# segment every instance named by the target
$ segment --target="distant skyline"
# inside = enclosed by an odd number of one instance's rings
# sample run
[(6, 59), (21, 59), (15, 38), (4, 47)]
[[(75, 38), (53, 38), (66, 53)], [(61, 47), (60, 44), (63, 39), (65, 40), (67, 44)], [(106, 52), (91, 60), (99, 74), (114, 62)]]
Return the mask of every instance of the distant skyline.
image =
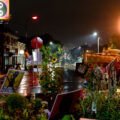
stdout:
[(91, 34), (95, 31), (97, 31), (101, 37), (103, 41), (108, 40), (111, 35), (115, 33), (120, 33), (120, 0), (10, 0), (10, 9), (11, 19), (10, 23), (11, 27), (20, 33), (20, 35), (25, 35), (26, 29), (25, 31), (26, 20), (34, 15), (38, 15), (40, 20), (36, 21), (29, 20), (29, 22), (27, 22), (28, 26), (28, 35), (31, 36), (35, 34), (39, 34), (48, 33), (55, 39), (60, 41), (68, 48), (72, 48), (78, 46), (79, 46), (85, 42), (89, 44), (95, 43), (96, 42), (95, 38), (90, 38)]

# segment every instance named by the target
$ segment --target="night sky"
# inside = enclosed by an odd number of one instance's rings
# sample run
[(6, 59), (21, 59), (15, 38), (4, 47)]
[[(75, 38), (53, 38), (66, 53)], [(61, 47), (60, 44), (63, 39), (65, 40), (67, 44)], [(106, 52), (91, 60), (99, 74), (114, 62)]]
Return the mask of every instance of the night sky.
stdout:
[[(107, 40), (112, 34), (120, 32), (120, 24), (119, 26), (118, 22), (120, 19), (120, 0), (10, 0), (11, 4), (10, 3), (11, 24), (12, 28), (14, 28), (20, 33), (18, 34), (24, 35), (26, 31), (25, 30), (26, 21), (29, 20), (29, 22), (27, 22), (28, 26), (28, 35), (31, 36), (35, 34), (41, 34), (48, 33), (53, 36), (53, 38), (62, 42), (66, 47), (71, 48), (84, 44), (85, 41), (89, 44), (97, 42), (91, 37), (90, 37), (93, 32), (96, 31), (98, 32), (100, 37), (101, 37), (101, 43)], [(28, 19), (33, 15), (38, 15), (40, 20), (36, 21), (37, 22)]]

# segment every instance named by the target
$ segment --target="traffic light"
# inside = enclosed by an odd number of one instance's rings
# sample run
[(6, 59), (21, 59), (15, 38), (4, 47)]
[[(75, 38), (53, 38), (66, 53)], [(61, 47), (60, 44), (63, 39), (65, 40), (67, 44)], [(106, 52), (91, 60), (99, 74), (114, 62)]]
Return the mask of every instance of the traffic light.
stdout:
[(9, 0), (0, 0), (0, 20), (9, 20)]

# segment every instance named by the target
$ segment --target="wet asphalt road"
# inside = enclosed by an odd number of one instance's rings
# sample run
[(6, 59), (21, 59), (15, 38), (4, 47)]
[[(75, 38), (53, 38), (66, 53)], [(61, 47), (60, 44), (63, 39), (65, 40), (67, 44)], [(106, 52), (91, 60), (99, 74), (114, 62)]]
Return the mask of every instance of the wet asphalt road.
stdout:
[(73, 91), (73, 90), (82, 89), (82, 80), (81, 76), (77, 73), (76, 73), (75, 69), (70, 69), (67, 67), (65, 67), (64, 70), (64, 75), (63, 79), (64, 83), (64, 90), (62, 91), (66, 92)]
[[(63, 91), (61, 92), (65, 92), (63, 93), (79, 89), (82, 89), (82, 79), (79, 74), (76, 73), (75, 69), (71, 68), (67, 67), (69, 66), (65, 66), (60, 68), (63, 70)], [(42, 88), (40, 84), (39, 85), (39, 80), (35, 79), (34, 75), (35, 74), (26, 72), (23, 78), (18, 90), (19, 92), (20, 93), (26, 96), (27, 95), (31, 94), (31, 93), (35, 94), (33, 93), (42, 93)]]

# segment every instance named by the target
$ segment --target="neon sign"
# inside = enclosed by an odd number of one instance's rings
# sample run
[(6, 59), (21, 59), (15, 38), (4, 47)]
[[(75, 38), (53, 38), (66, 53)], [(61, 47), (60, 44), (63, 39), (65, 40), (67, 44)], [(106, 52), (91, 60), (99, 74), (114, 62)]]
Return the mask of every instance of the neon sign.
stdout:
[(9, 20), (9, 0), (0, 0), (0, 20)]

